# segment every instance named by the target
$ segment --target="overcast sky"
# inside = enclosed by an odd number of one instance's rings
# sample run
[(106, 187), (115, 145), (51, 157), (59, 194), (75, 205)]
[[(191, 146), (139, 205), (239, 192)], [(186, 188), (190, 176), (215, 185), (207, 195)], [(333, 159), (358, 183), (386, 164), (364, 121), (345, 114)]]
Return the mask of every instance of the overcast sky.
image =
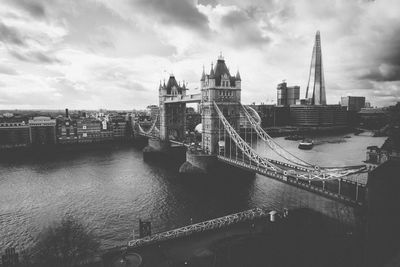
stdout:
[(294, 1), (268, 0), (251, 1), (235, 0), (112, 0), (0, 0), (0, 109), (19, 108), (96, 109), (100, 108), (119, 109), (141, 108), (157, 103), (159, 81), (174, 73), (178, 80), (185, 80), (192, 92), (197, 92), (203, 64), (207, 72), (221, 51), (232, 73), (240, 70), (242, 81), (242, 99), (244, 103), (276, 102), (276, 85), (284, 79), (291, 85), (299, 85), (304, 99), (313, 44), (316, 31), (321, 31), (323, 61), (325, 73), (327, 100), (329, 104), (336, 104), (344, 95), (363, 95), (374, 105), (380, 106), (393, 104), (400, 99), (400, 0), (357, 1), (353, 0), (298, 0)]

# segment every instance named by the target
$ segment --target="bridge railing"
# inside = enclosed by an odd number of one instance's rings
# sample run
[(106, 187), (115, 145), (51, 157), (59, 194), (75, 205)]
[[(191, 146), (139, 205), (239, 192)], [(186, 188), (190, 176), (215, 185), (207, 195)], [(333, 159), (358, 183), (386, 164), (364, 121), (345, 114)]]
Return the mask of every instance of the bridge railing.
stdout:
[(191, 235), (195, 233), (198, 233), (215, 229), (219, 229), (236, 223), (243, 222), (251, 220), (258, 218), (262, 218), (268, 216), (268, 212), (266, 210), (259, 208), (256, 208), (249, 210), (225, 216), (194, 224), (168, 231), (152, 235), (147, 237), (134, 240), (128, 242), (128, 248), (136, 248), (147, 245), (150, 245), (158, 242), (170, 240)]
[(270, 170), (261, 167), (249, 160), (245, 161), (230, 158), (219, 155), (218, 159), (231, 165), (258, 173), (262, 175), (276, 179), (286, 183), (291, 184), (296, 186), (321, 195), (327, 197), (345, 202), (353, 205), (362, 206), (364, 203), (366, 191), (366, 185), (349, 180), (344, 179), (328, 180), (306, 180), (290, 175), (286, 175)]

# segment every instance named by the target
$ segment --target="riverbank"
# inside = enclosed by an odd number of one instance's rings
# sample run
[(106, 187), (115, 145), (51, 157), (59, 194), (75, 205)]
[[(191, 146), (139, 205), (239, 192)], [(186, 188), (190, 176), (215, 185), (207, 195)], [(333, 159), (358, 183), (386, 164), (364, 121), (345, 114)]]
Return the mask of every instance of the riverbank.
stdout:
[(144, 142), (135, 142), (132, 140), (113, 140), (111, 141), (92, 143), (61, 144), (47, 145), (35, 146), (17, 147), (4, 149), (0, 149), (0, 160), (20, 159), (27, 158), (35, 157), (39, 157), (47, 155), (53, 155), (67, 153), (79, 153), (87, 151), (105, 150), (116, 149), (127, 147), (136, 147), (141, 148), (145, 146)]

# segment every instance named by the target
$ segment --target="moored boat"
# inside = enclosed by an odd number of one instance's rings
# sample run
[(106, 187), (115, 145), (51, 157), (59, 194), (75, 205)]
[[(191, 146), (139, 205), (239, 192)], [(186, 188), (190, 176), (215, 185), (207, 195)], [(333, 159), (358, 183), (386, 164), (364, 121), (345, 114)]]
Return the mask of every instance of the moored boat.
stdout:
[(310, 139), (305, 139), (301, 141), (298, 146), (299, 149), (312, 149), (313, 145), (313, 141)]

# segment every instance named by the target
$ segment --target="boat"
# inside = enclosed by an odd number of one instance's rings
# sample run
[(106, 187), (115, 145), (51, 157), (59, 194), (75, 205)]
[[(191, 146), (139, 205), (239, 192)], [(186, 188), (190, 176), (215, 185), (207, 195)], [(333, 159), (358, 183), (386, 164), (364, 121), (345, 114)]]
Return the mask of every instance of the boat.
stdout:
[(313, 141), (310, 139), (305, 139), (301, 141), (298, 146), (299, 149), (312, 149), (313, 145)]

